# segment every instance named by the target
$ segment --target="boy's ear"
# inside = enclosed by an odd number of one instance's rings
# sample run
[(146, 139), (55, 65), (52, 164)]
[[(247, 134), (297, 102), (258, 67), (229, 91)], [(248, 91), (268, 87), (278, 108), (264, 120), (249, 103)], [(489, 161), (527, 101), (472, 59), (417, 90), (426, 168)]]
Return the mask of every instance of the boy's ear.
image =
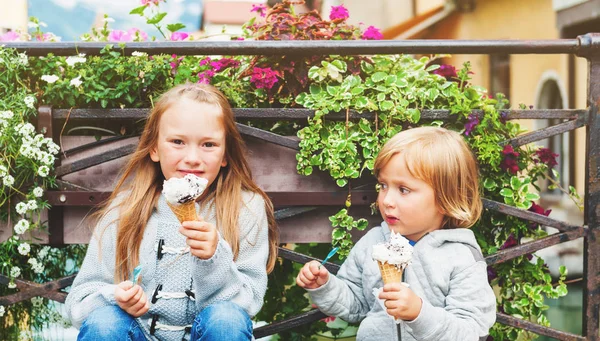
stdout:
[(156, 145), (155, 148), (154, 146), (150, 151), (150, 156), (151, 160), (155, 162), (159, 162), (159, 157)]

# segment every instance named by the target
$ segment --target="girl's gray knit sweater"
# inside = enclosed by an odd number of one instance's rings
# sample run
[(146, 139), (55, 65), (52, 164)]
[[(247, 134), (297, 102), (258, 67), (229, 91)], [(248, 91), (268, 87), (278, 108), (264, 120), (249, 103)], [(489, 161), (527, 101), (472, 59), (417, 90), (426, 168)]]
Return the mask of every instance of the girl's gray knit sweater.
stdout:
[[(185, 237), (178, 231), (181, 225), (167, 204), (164, 196), (160, 196), (157, 206), (146, 227), (140, 249), (141, 285), (151, 303), (149, 312), (137, 319), (149, 340), (181, 340), (189, 336), (189, 329), (197, 313), (210, 304), (220, 301), (231, 301), (244, 309), (250, 316), (254, 316), (261, 308), (267, 285), (266, 265), (269, 253), (268, 224), (263, 197), (250, 192), (244, 192), (242, 205), (238, 221), (240, 231), (239, 254), (235, 262), (229, 244), (220, 236), (215, 254), (210, 259), (202, 260), (185, 251)], [(67, 313), (74, 326), (79, 327), (93, 310), (106, 305), (116, 305), (114, 294), (115, 257), (118, 210), (114, 209), (100, 221), (92, 238), (84, 261), (66, 300)], [(215, 209), (205, 209), (198, 213), (204, 220), (216, 225)]]
[[(467, 341), (486, 340), (489, 328), (494, 324), (496, 315), (496, 301), (494, 293), (487, 280), (487, 267), (472, 231), (465, 229), (444, 229), (431, 232), (420, 239), (414, 246), (412, 262), (404, 271), (404, 280), (422, 301), (421, 313), (414, 321), (401, 321), (402, 341)], [(377, 263), (371, 258), (373, 245), (390, 240), (390, 229), (384, 221), (381, 226), (371, 229), (353, 248), (336, 276), (330, 275), (328, 282), (317, 289), (308, 290), (311, 297), (320, 310), (331, 316), (337, 316), (348, 322), (361, 322), (357, 335), (357, 341), (378, 340), (398, 340), (394, 320), (383, 310), (372, 290), (383, 286)]]

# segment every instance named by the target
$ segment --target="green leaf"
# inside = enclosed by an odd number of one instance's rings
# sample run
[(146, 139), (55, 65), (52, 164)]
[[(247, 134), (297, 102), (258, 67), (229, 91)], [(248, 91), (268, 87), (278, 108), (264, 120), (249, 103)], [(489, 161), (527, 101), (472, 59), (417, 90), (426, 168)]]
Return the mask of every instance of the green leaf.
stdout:
[(361, 96), (356, 99), (356, 104), (357, 108), (363, 108), (367, 106), (368, 104), (368, 100), (365, 96)]
[(145, 10), (147, 6), (145, 5), (137, 7), (132, 10), (131, 10), (129, 14), (137, 14), (141, 16), (145, 15), (144, 14), (144, 10)]
[(348, 182), (348, 180), (343, 178), (342, 179), (338, 179), (336, 180), (336, 184), (340, 187), (345, 187)]
[(383, 72), (379, 71), (379, 72), (374, 73), (371, 77), (372, 80), (376, 83), (383, 81), (389, 75), (385, 72)]
[(317, 84), (311, 84), (309, 88), (311, 95), (315, 96), (319, 95), (322, 91), (322, 88)]
[(175, 24), (170, 24), (166, 26), (169, 31), (171, 32), (175, 32), (186, 27), (187, 26), (181, 23), (177, 23)]
[(394, 102), (387, 100), (382, 102), (379, 105), (381, 111), (387, 111), (391, 110), (394, 106)]
[(497, 186), (496, 182), (491, 178), (486, 178), (484, 181), (483, 185), (486, 189), (491, 191), (495, 189)]
[(332, 239), (335, 240), (339, 240), (345, 237), (345, 232), (344, 230), (340, 228), (337, 228), (332, 231)]
[(514, 190), (518, 190), (520, 187), (521, 186), (521, 182), (517, 176), (512, 176), (510, 180), (511, 188)]
[(540, 198), (539, 194), (535, 193), (527, 193), (525, 197), (526, 200), (532, 201), (539, 200)]
[(149, 24), (154, 25), (159, 23), (167, 14), (166, 12), (159, 12), (153, 17), (149, 19), (148, 19), (146, 23)]
[(504, 197), (511, 197), (515, 194), (514, 193), (511, 189), (507, 188), (502, 188), (500, 191), (500, 195), (502, 195)]

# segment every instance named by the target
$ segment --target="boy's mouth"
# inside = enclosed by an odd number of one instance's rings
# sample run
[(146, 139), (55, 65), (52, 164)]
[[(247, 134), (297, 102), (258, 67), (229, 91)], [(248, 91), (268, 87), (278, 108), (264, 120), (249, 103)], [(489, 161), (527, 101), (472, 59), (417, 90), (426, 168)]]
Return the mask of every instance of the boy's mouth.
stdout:
[(389, 224), (391, 225), (396, 223), (400, 220), (396, 217), (391, 215), (385, 215), (385, 216), (384, 220)]

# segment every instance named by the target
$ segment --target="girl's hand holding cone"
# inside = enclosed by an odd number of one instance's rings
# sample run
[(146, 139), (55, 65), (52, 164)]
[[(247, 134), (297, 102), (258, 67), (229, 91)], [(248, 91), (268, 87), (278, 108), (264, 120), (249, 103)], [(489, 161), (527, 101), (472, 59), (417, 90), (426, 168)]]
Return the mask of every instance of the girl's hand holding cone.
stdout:
[(385, 300), (385, 306), (387, 309), (387, 313), (397, 319), (401, 319), (407, 321), (411, 321), (417, 318), (421, 310), (422, 304), (421, 298), (414, 293), (410, 288), (400, 283), (390, 283), (384, 285), (383, 289), (378, 298)]
[(149, 309), (149, 302), (146, 295), (140, 285), (135, 285), (130, 281), (123, 281), (117, 285), (114, 295), (116, 301), (120, 308), (132, 316), (137, 317), (144, 315)]
[(329, 272), (324, 266), (320, 266), (320, 263), (316, 261), (312, 261), (305, 264), (299, 273), (296, 281), (299, 286), (306, 289), (314, 289), (318, 288), (328, 282), (329, 276)]
[(201, 259), (208, 259), (212, 257), (216, 250), (219, 238), (216, 228), (213, 224), (206, 222), (199, 218), (199, 220), (193, 221), (187, 221), (183, 222), (179, 232), (187, 237), (186, 242), (190, 249), (191, 254)]

